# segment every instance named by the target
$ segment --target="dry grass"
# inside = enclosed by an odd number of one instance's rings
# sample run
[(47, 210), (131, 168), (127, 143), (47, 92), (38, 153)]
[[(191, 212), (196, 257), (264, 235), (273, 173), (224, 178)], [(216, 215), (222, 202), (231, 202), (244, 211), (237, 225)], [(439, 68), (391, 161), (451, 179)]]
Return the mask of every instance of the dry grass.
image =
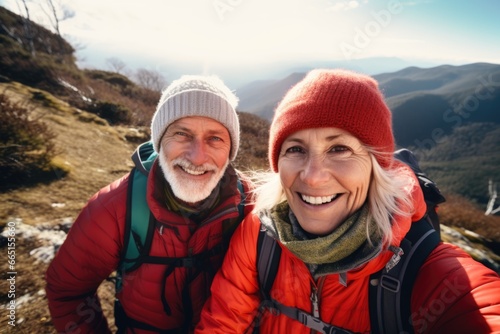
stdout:
[[(61, 153), (58, 158), (70, 171), (69, 175), (49, 184), (42, 184), (36, 187), (16, 189), (0, 195), (0, 221), (21, 217), (24, 223), (33, 224), (51, 222), (56, 223), (58, 219), (66, 217), (75, 217), (90, 196), (102, 187), (127, 172), (132, 165), (129, 158), (135, 147), (133, 143), (127, 142), (117, 129), (108, 125), (96, 116), (71, 107), (65, 103), (54, 98), (57, 102), (53, 107), (47, 108), (30, 101), (30, 108), (34, 108), (34, 115), (44, 113), (43, 120), (57, 136), (56, 141), (57, 148)], [(0, 84), (0, 90), (5, 91), (12, 100), (27, 103), (34, 89), (16, 84), (12, 85)]]
[[(33, 92), (38, 90), (16, 84), (0, 84), (0, 90), (6, 93), (13, 102), (28, 103), (30, 108), (34, 108), (33, 116), (44, 114), (42, 120), (57, 134), (56, 143), (60, 152), (58, 159), (70, 169), (70, 175), (48, 184), (40, 184), (35, 187), (14, 189), (6, 193), (0, 193), (0, 226), (16, 218), (21, 218), (23, 223), (33, 225), (44, 223), (56, 225), (66, 219), (74, 220), (82, 207), (92, 195), (102, 187), (128, 172), (132, 165), (129, 158), (136, 144), (125, 141), (119, 128), (111, 127), (94, 115), (76, 109), (44, 92), (54, 103), (48, 108), (30, 101)], [(16, 240), (16, 298), (28, 293), (33, 299), (28, 303), (22, 304), (16, 313), (16, 319), (23, 321), (13, 329), (16, 333), (56, 333), (51, 323), (44, 291), (44, 274), (48, 264), (35, 262), (29, 254), (30, 250), (40, 246), (29, 240)], [(112, 318), (113, 287), (111, 283), (104, 283), (99, 290), (104, 302), (103, 308), (108, 316)], [(2, 304), (7, 301), (7, 264), (5, 260), (1, 265), (0, 298)], [(0, 319), (0, 333), (6, 332), (12, 327), (7, 325), (8, 318), (3, 315)]]
[(450, 194), (445, 194), (447, 201), (441, 205), (438, 211), (440, 216), (441, 222), (446, 225), (465, 229), (472, 231), (484, 237), (493, 243), (492, 247), (496, 247), (496, 251), (500, 255), (500, 226), (500, 216), (485, 216), (484, 211), (485, 209), (458, 195)]

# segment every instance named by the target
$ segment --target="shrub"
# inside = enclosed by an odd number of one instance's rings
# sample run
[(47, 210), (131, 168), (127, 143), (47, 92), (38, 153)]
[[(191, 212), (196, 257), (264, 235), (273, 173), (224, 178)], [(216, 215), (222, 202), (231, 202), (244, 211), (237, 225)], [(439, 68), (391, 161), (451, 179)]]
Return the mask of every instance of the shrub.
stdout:
[(135, 86), (131, 80), (125, 76), (118, 73), (105, 71), (101, 70), (85, 70), (85, 73), (89, 78), (102, 80), (114, 86), (118, 86), (122, 89), (128, 87)]
[(89, 107), (89, 111), (108, 121), (111, 125), (122, 124), (130, 124), (131, 120), (131, 113), (129, 109), (119, 104), (103, 101), (97, 101)]
[(56, 150), (53, 140), (55, 136), (39, 118), (30, 118), (30, 111), (18, 104), (12, 103), (5, 94), (0, 93), (0, 113), (1, 117), (0, 126), (0, 191), (4, 191), (16, 187), (54, 180), (65, 175), (68, 171), (51, 164), (56, 155)]

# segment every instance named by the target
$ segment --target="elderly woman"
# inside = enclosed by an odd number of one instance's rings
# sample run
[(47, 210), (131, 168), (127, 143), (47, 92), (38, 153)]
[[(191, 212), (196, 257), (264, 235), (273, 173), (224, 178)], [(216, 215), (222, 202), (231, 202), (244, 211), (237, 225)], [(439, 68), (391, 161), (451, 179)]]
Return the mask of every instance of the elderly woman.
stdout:
[[(367, 333), (376, 331), (370, 321), (368, 288), (371, 275), (385, 267), (411, 226), (425, 214), (426, 207), (420, 187), (412, 171), (405, 165), (393, 159), (394, 142), (391, 123), (391, 115), (375, 80), (366, 76), (342, 70), (314, 70), (288, 92), (277, 108), (270, 130), (269, 159), (273, 173), (257, 192), (256, 207), (235, 233), (221, 269), (213, 282), (211, 297), (205, 305), (197, 333), (240, 333), (257, 329), (262, 333), (310, 333), (312, 328), (324, 327), (320, 332), (341, 333)], [(456, 246), (440, 242), (419, 270), (411, 296), (411, 320), (414, 331), (420, 333), (488, 333), (500, 330), (500, 279), (497, 274), (477, 262)], [(308, 315), (308, 322), (290, 316), (291, 312), (265, 312), (255, 321), (261, 301), (257, 264), (257, 242), (260, 228), (265, 228), (281, 248), (281, 257), (275, 280), (270, 291), (270, 297), (288, 310), (301, 310)]]

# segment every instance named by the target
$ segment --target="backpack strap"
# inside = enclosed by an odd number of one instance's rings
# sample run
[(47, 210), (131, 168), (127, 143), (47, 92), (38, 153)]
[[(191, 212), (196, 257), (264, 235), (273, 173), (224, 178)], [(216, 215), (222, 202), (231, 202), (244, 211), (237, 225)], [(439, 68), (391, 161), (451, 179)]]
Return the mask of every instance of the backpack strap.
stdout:
[[(116, 277), (116, 291), (121, 291), (123, 274), (135, 270), (144, 263), (163, 265), (167, 266), (163, 275), (163, 282), (177, 267), (200, 268), (206, 268), (208, 258), (215, 256), (226, 251), (230, 236), (227, 237), (227, 241), (217, 245), (212, 248), (201, 253), (186, 257), (161, 257), (149, 255), (155, 227), (157, 223), (147, 204), (147, 185), (149, 172), (158, 154), (154, 149), (151, 141), (139, 145), (132, 155), (134, 166), (130, 174), (127, 192), (127, 209), (124, 236), (124, 246)], [(115, 316), (117, 327), (121, 330), (128, 328), (137, 328), (164, 333), (178, 332), (178, 330), (172, 331), (162, 331), (153, 327), (146, 323), (128, 317), (121, 306), (120, 300), (115, 299)], [(236, 183), (242, 198), (238, 206), (238, 223), (243, 219), (246, 196), (244, 192), (244, 187), (239, 177)], [(162, 285), (161, 299), (165, 312), (170, 315), (171, 311), (165, 296), (165, 285)], [(235, 231), (236, 225), (231, 233)], [(187, 330), (185, 327), (182, 331)]]
[(237, 187), (240, 193), (241, 199), (240, 198), (240, 202), (238, 205), (239, 217), (238, 217), (240, 222), (243, 220), (244, 216), (244, 209), (246, 201), (247, 196), (245, 195), (245, 191), (243, 185), (243, 184), (239, 177), (237, 179)]
[(277, 315), (282, 314), (301, 323), (302, 324), (320, 333), (331, 334), (350, 334), (351, 332), (345, 330), (324, 322), (320, 319), (298, 308), (286, 306), (271, 298), (270, 293), (273, 284), (278, 270), (281, 254), (281, 248), (273, 237), (267, 233), (267, 231), (262, 225), (258, 235), (257, 248), (257, 267), (259, 279), (261, 299), (261, 303), (259, 308), (259, 312), (253, 322), (253, 333), (259, 333), (259, 324), (264, 312), (268, 309), (273, 314)]
[(152, 165), (154, 161), (157, 157), (158, 153), (154, 151), (153, 145), (151, 141), (143, 143), (139, 145), (132, 155), (131, 158), (134, 163), (135, 168), (139, 170), (143, 175), (148, 176)]
[(136, 149), (132, 155), (132, 159), (135, 166), (130, 173), (127, 194), (127, 209), (124, 236), (124, 245), (122, 259), (120, 262), (119, 271), (131, 271), (137, 268), (141, 263), (138, 259), (142, 257), (144, 252), (148, 252), (153, 235), (155, 222), (154, 218), (151, 214), (148, 206), (146, 197), (147, 183), (149, 172), (154, 161), (158, 155), (153, 148), (152, 142), (149, 141), (142, 144)]
[(409, 231), (401, 243), (399, 256), (401, 257), (395, 266), (391, 268), (387, 266), (370, 277), (369, 294), (369, 304), (372, 333), (413, 333), (413, 328), (411, 320), (411, 296), (415, 279), (421, 266), (440, 241), (439, 236), (427, 215), (417, 222), (413, 223)]
[(429, 220), (435, 229), (440, 238), (440, 224), (437, 209), (438, 205), (446, 201), (445, 197), (442, 194), (434, 181), (427, 177), (427, 175), (421, 170), (416, 157), (410, 150), (404, 148), (394, 152), (394, 157), (407, 165), (412, 169), (416, 176), (423, 193), (425, 202), (427, 206), (427, 213)]
[(290, 307), (280, 303), (276, 300), (272, 300), (273, 306), (276, 311), (276, 315), (282, 314), (286, 316), (299, 322), (305, 326), (319, 333), (326, 334), (354, 334), (354, 332), (349, 331), (325, 322), (318, 318), (300, 309), (294, 307)]
[(268, 234), (266, 229), (262, 225), (258, 235), (257, 248), (257, 269), (259, 277), (260, 291), (262, 300), (270, 300), (270, 291), (275, 279), (278, 270), (281, 254), (281, 248), (277, 243), (275, 239)]
[(273, 311), (275, 310), (274, 305), (270, 296), (270, 291), (275, 279), (279, 265), (281, 254), (281, 249), (274, 238), (269, 235), (266, 228), (261, 224), (257, 241), (257, 261), (256, 265), (257, 269), (260, 288), (260, 292), (261, 302), (259, 306), (258, 311), (250, 327), (253, 328), (253, 334), (258, 334), (260, 330), (259, 328), (261, 319), (266, 309)]

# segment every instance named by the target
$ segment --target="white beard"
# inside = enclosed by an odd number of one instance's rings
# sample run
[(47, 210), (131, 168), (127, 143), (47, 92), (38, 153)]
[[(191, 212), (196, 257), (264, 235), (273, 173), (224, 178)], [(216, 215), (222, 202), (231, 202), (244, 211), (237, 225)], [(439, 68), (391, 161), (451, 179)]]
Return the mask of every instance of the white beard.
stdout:
[[(175, 196), (181, 200), (188, 203), (196, 203), (202, 201), (208, 197), (222, 178), (229, 163), (229, 159), (226, 163), (219, 171), (216, 166), (212, 164), (205, 164), (198, 166), (194, 166), (187, 160), (183, 158), (178, 158), (170, 162), (167, 162), (164, 154), (160, 150), (159, 157), (159, 164), (162, 169), (165, 178), (169, 184)], [(201, 172), (206, 171), (215, 172), (208, 181), (198, 181), (187, 179), (180, 175), (180, 173), (185, 173), (177, 170), (174, 166), (180, 166), (185, 169)]]

